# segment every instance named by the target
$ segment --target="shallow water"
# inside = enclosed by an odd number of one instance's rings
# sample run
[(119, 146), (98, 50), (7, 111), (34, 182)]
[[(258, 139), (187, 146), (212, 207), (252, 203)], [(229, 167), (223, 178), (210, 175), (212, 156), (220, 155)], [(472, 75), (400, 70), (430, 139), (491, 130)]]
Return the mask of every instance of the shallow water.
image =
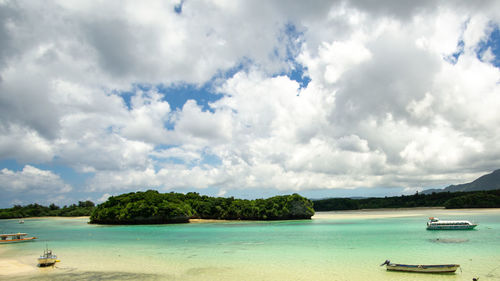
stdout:
[[(0, 232), (25, 232), (40, 238), (36, 241), (19, 244), (0, 245), (0, 257), (14, 259), (33, 266), (34, 270), (29, 274), (8, 276), (8, 280), (472, 280), (473, 276), (484, 280), (500, 280), (500, 209), (490, 210), (440, 210), (416, 209), (412, 210), (388, 210), (369, 212), (362, 211), (319, 213), (314, 219), (305, 221), (237, 222), (199, 223), (169, 225), (109, 226), (90, 225), (85, 218), (63, 219), (59, 218), (25, 219), (25, 224), (18, 224), (17, 220), (0, 220)], [(387, 259), (399, 263), (425, 264), (458, 263), (462, 268), (455, 274), (425, 274), (389, 272), (379, 265)], [(480, 223), (476, 230), (462, 231), (426, 231), (425, 226), (428, 216), (437, 216), (443, 219), (467, 219)], [(62, 261), (53, 268), (42, 269), (36, 268), (36, 260), (47, 244)]]

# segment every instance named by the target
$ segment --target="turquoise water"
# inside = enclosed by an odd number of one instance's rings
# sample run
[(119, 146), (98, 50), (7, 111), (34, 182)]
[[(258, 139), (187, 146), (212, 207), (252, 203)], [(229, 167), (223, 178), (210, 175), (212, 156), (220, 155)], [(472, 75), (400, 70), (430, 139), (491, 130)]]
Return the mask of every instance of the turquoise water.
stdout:
[[(500, 209), (490, 210), (409, 210), (389, 211), (320, 213), (311, 220), (302, 221), (246, 222), (225, 222), (164, 225), (122, 226), (107, 226), (89, 225), (86, 218), (63, 219), (59, 218), (25, 219), (25, 224), (18, 224), (17, 220), (0, 220), (0, 232), (25, 232), (38, 237), (38, 241), (19, 244), (0, 245), (0, 258), (17, 260), (34, 268), (32, 272), (0, 277), (6, 280), (202, 280), (472, 280), (473, 276), (485, 280), (500, 280)], [(387, 259), (399, 263), (431, 264), (446, 263), (459, 263), (462, 269), (455, 274), (444, 275), (389, 272), (379, 265)], [(426, 231), (425, 226), (428, 216), (438, 216), (442, 219), (467, 219), (480, 223), (476, 230), (462, 231)], [(55, 268), (41, 269), (36, 268), (36, 259), (47, 245), (58, 255), (61, 261)]]

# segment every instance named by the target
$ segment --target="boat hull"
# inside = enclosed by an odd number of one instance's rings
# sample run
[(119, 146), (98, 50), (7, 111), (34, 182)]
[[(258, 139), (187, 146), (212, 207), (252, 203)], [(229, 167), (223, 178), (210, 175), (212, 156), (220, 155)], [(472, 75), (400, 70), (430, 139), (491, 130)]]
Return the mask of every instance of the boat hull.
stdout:
[(440, 218), (433, 217), (429, 217), (429, 222), (427, 222), (427, 230), (469, 230), (473, 229), (478, 225), (476, 224), (466, 220), (455, 220), (447, 221), (449, 220), (443, 221), (438, 219)]
[(38, 238), (34, 237), (27, 237), (29, 238), (16, 239), (12, 239), (0, 240), (0, 244), (2, 244), (17, 243), (33, 241)]
[(38, 258), (38, 265), (42, 267), (44, 266), (48, 266), (56, 264), (57, 258), (56, 256), (52, 256), (50, 257), (42, 257)]
[(427, 230), (470, 230), (474, 229), (477, 225), (431, 225), (427, 227)]
[(414, 265), (394, 264), (389, 264), (385, 266), (388, 271), (400, 271), (407, 272), (428, 273), (452, 273), (456, 271), (460, 266), (456, 264), (440, 265)]

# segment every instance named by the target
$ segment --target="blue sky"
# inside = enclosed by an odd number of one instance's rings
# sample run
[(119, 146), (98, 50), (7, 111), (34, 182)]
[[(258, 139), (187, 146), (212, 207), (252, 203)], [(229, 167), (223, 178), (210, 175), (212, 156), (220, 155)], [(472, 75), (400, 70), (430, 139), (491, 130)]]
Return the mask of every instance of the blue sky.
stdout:
[(0, 207), (32, 203), (67, 205), (83, 200), (102, 202), (109, 196), (132, 191), (154, 189), (164, 192), (198, 192), (206, 195), (257, 198), (297, 192), (310, 198), (376, 196), (412, 194), (419, 190), (469, 182), (500, 167), (500, 114), (500, 58), (499, 3), (487, 0), (480, 8), (464, 1), (457, 4), (439, 1), (394, 5), (389, 0), (376, 6), (356, 1), (323, 1), (319, 3), (238, 1), (230, 3), (185, 1), (140, 3), (133, 1), (114, 3), (52, 1), (4, 2), (0, 5), (0, 65), (0, 189), (5, 196), (0, 197)]

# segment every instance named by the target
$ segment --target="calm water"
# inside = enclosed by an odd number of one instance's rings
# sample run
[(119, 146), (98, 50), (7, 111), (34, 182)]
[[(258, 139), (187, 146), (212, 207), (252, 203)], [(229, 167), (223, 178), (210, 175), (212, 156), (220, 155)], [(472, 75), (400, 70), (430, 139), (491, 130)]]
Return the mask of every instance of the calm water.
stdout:
[[(171, 225), (121, 226), (100, 226), (87, 224), (87, 219), (26, 219), (24, 224), (18, 224), (18, 220), (0, 220), (0, 232), (25, 232), (40, 238), (35, 242), (6, 245), (0, 245), (0, 258), (17, 260), (34, 267), (32, 275), (2, 276), (6, 280), (201, 280), (472, 280), (473, 276), (485, 280), (500, 280), (500, 209), (492, 210), (427, 210), (320, 213), (311, 221), (245, 222), (196, 223)], [(442, 275), (389, 272), (379, 265), (387, 259), (399, 263), (459, 263), (463, 269), (455, 274)], [(426, 231), (425, 224), (429, 215), (447, 219), (467, 219), (480, 223), (475, 231)], [(39, 269), (35, 267), (37, 258), (43, 251), (46, 244), (58, 255), (61, 261), (55, 268)]]

